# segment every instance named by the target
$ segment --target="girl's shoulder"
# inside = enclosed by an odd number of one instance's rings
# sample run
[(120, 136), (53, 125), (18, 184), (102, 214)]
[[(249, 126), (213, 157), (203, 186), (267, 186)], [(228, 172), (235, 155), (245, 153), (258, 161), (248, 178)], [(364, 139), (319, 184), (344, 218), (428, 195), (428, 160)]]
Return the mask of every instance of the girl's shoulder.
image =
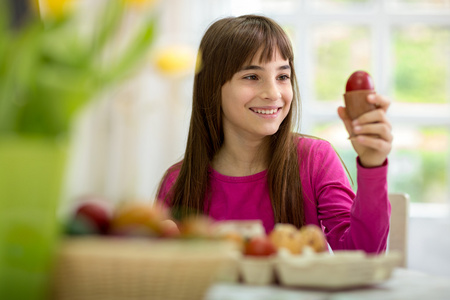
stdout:
[[(298, 159), (299, 167), (302, 173), (302, 176), (310, 176), (316, 178), (321, 178), (326, 175), (335, 174), (335, 170), (342, 170), (342, 160), (339, 155), (331, 144), (331, 143), (323, 139), (311, 136), (301, 135), (298, 139), (297, 143)], [(334, 170), (332, 173), (331, 170)]]
[(331, 144), (326, 140), (314, 136), (302, 134), (296, 134), (295, 137), (296, 142), (298, 151), (300, 153), (305, 151), (309, 152), (312, 151), (330, 151), (330, 150), (334, 151), (334, 150)]
[(159, 192), (159, 193), (161, 197), (161, 193), (166, 194), (171, 188), (174, 184), (180, 172), (182, 162), (178, 162), (170, 167), (165, 173), (160, 183)]

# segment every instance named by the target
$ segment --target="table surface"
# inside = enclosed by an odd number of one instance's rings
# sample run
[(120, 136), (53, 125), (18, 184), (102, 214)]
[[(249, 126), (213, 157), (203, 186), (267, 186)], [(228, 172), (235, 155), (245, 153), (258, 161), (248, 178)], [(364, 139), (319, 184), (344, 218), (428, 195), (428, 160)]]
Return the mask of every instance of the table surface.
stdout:
[(372, 286), (362, 288), (336, 291), (316, 290), (296, 288), (288, 288), (274, 285), (266, 286), (255, 286), (240, 284), (233, 284), (223, 283), (215, 284), (207, 293), (205, 300), (295, 300), (300, 300), (304, 299), (311, 300), (358, 300), (362, 299), (367, 300), (386, 300), (403, 299), (412, 300), (416, 299), (427, 300), (443, 300), (450, 299), (450, 277), (439, 277), (412, 270), (399, 268), (394, 270), (391, 278), (385, 282)]

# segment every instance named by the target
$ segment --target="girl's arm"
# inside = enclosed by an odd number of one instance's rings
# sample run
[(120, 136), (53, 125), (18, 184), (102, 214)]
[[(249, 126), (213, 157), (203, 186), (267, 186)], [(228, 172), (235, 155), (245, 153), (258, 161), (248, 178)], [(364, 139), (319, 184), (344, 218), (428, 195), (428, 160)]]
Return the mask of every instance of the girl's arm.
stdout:
[(359, 249), (368, 252), (377, 253), (386, 249), (387, 236), (389, 230), (390, 204), (388, 199), (387, 182), (387, 160), (382, 166), (374, 168), (364, 168), (360, 163), (358, 157), (357, 178), (358, 190), (356, 194), (352, 190), (345, 171), (337, 154), (329, 143), (316, 140), (309, 149), (308, 153), (303, 161), (301, 170), (302, 174), (302, 184), (305, 196), (305, 212), (307, 219), (307, 223), (315, 223), (314, 219), (307, 217), (317, 214), (317, 220), (324, 229), (328, 242), (333, 250), (346, 249)]

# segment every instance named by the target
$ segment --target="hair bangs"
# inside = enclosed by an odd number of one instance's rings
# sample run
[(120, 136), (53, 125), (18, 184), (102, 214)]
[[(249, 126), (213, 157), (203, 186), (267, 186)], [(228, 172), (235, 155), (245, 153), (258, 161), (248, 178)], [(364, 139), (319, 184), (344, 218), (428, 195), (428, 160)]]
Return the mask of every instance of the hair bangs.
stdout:
[[(282, 28), (278, 25), (272, 22), (267, 19), (252, 15), (248, 15), (234, 19), (236, 27), (224, 42), (223, 49), (229, 50), (224, 53), (227, 57), (225, 61), (226, 63), (223, 69), (225, 74), (224, 82), (231, 79), (234, 74), (244, 65), (254, 60), (256, 55), (260, 55), (257, 58), (260, 63), (271, 61), (279, 50), (281, 56), (292, 64), (293, 62), (293, 52), (291, 44), (288, 37)], [(229, 49), (235, 49), (230, 52)]]
[[(266, 63), (272, 60), (278, 51), (282, 58), (292, 63), (293, 57), (293, 53), (292, 49), (291, 44), (283, 30), (280, 33), (281, 28), (269, 28), (269, 31), (262, 32), (258, 45), (264, 45), (259, 47), (258, 51), (260, 49), (262, 50), (259, 57), (259, 63)], [(254, 56), (250, 59), (253, 60)]]

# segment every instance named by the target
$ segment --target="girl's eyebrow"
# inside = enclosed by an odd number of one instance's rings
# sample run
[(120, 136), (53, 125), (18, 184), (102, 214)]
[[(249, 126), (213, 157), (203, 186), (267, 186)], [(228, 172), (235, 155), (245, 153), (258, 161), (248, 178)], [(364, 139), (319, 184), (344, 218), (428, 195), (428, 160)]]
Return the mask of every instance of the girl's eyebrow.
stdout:
[[(260, 66), (254, 65), (249, 65), (242, 67), (240, 71), (253, 70), (263, 70), (265, 69)], [(290, 66), (288, 65), (283, 65), (279, 67), (278, 70), (289, 70), (290, 68)]]

